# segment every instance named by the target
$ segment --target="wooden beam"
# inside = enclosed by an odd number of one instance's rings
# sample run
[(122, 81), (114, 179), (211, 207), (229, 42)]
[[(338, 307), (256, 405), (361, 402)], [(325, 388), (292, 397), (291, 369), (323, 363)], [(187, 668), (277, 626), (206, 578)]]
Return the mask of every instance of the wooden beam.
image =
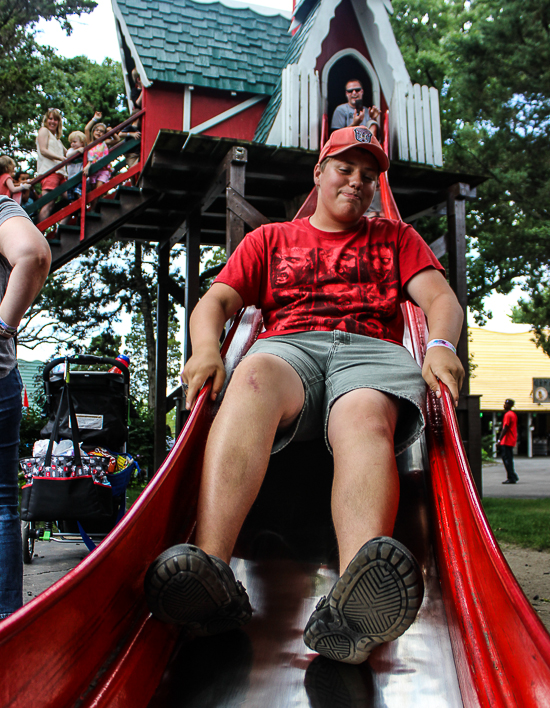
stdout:
[[(222, 164), (225, 165), (227, 178), (226, 187), (231, 188), (239, 195), (244, 197), (245, 180), (245, 172), (247, 160), (247, 150), (242, 147), (233, 147), (229, 152)], [(239, 217), (227, 206), (226, 213), (226, 254), (227, 259), (244, 237), (244, 221)]]
[(231, 187), (227, 187), (226, 193), (227, 199), (227, 206), (234, 214), (244, 221), (253, 229), (255, 229), (262, 225), (270, 223), (270, 221), (246, 200), (243, 196), (238, 193)]
[(441, 259), (447, 252), (447, 234), (445, 234), (428, 245), (432, 251), (437, 259)]

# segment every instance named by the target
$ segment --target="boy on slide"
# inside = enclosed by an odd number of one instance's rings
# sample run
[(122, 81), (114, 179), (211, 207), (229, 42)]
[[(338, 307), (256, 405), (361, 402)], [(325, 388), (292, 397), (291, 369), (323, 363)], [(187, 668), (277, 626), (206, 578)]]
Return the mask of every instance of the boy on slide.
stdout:
[[(308, 647), (329, 658), (355, 664), (365, 661), (375, 646), (398, 637), (413, 623), (423, 598), (423, 579), (417, 561), (406, 547), (391, 537), (399, 501), (399, 482), (395, 457), (419, 438), (424, 426), (422, 407), (427, 384), (440, 396), (440, 380), (448, 385), (456, 404), (465, 372), (454, 350), (462, 327), (463, 312), (431, 250), (411, 226), (399, 221), (364, 216), (375, 194), (380, 173), (388, 169), (389, 160), (370, 130), (360, 126), (335, 130), (323, 148), (313, 174), (318, 196), (316, 211), (310, 218), (260, 227), (246, 236), (190, 317), (193, 352), (182, 373), (188, 408), (192, 407), (206, 379), (213, 377), (212, 397), (216, 399), (226, 375), (219, 351), (219, 338), (225, 322), (243, 306), (254, 305), (262, 309), (265, 330), (235, 370), (207, 441), (198, 507), (196, 545), (182, 544), (164, 551), (146, 572), (145, 591), (152, 614), (164, 621), (180, 624), (198, 634), (207, 635), (241, 626), (251, 618), (251, 606), (244, 587), (235, 578), (229, 564), (237, 536), (262, 484), (270, 456), (292, 441), (323, 437), (334, 458), (332, 513), (338, 544), (341, 576), (310, 617), (303, 636)], [(402, 344), (404, 324), (400, 304), (408, 298), (421, 307), (428, 319), (430, 339), (422, 372)]]

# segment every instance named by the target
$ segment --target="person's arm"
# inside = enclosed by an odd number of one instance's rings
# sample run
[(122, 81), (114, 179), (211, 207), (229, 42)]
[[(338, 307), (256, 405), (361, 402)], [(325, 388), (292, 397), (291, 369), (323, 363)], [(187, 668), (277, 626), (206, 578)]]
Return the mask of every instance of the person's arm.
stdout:
[(186, 407), (189, 411), (194, 405), (197, 395), (208, 378), (213, 377), (211, 399), (215, 400), (222, 387), (226, 376), (224, 366), (220, 354), (219, 339), (226, 321), (240, 310), (244, 303), (238, 292), (228, 285), (221, 283), (214, 283), (210, 289), (201, 299), (195, 308), (190, 318), (190, 334), (193, 352), (182, 372), (182, 382), (187, 383), (188, 387), (186, 395)]
[[(410, 279), (406, 285), (407, 294), (424, 312), (428, 320), (429, 340), (442, 339), (451, 343), (456, 347), (461, 332), (463, 321), (463, 311), (454, 293), (441, 273), (433, 268), (429, 268), (418, 273)], [(441, 396), (439, 381), (445, 383), (449, 388), (456, 406), (465, 373), (460, 361), (450, 348), (443, 346), (434, 346), (427, 350), (422, 371), (423, 377), (437, 397)]]
[(47, 241), (41, 233), (27, 217), (12, 217), (0, 225), (0, 252), (10, 264), (12, 268), (6, 291), (0, 305), (0, 317), (4, 323), (12, 327), (18, 327), (24, 314), (40, 291), (48, 275), (51, 261), (51, 253)]
[(39, 150), (42, 156), (48, 159), (61, 162), (64, 158), (51, 151), (47, 148), (50, 134), (50, 132), (47, 128), (43, 127), (39, 130), (37, 139)]
[(30, 185), (26, 183), (23, 183), (17, 186), (14, 183), (10, 176), (5, 183), (11, 194), (22, 192), (30, 189)]
[(85, 135), (88, 143), (92, 141), (91, 135), (91, 131), (94, 125), (101, 120), (102, 116), (102, 112), (96, 111), (94, 115), (90, 121), (89, 121), (85, 127)]

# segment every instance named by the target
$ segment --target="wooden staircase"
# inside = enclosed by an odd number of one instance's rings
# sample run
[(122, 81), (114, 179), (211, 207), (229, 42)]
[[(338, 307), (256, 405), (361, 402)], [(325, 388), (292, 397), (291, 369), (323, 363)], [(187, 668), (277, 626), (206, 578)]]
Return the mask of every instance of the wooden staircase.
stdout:
[(59, 224), (54, 237), (49, 240), (52, 256), (51, 272), (53, 272), (84, 252), (104, 238), (112, 236), (116, 230), (130, 219), (137, 220), (142, 213), (158, 199), (158, 193), (151, 191), (145, 191), (137, 187), (129, 186), (119, 186), (113, 198), (103, 198), (98, 200), (98, 211), (90, 211), (86, 212), (84, 239), (80, 240), (81, 227), (78, 221), (74, 224)]

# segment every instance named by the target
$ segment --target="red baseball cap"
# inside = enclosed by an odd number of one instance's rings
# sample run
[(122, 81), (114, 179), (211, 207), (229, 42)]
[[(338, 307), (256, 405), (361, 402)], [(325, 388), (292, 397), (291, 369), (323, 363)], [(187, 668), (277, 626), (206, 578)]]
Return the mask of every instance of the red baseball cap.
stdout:
[(389, 160), (385, 152), (371, 131), (367, 128), (363, 126), (351, 126), (341, 129), (335, 130), (323, 147), (320, 154), (318, 164), (328, 157), (332, 157), (345, 151), (352, 148), (362, 148), (373, 154), (378, 163), (381, 172), (387, 171), (390, 165)]

